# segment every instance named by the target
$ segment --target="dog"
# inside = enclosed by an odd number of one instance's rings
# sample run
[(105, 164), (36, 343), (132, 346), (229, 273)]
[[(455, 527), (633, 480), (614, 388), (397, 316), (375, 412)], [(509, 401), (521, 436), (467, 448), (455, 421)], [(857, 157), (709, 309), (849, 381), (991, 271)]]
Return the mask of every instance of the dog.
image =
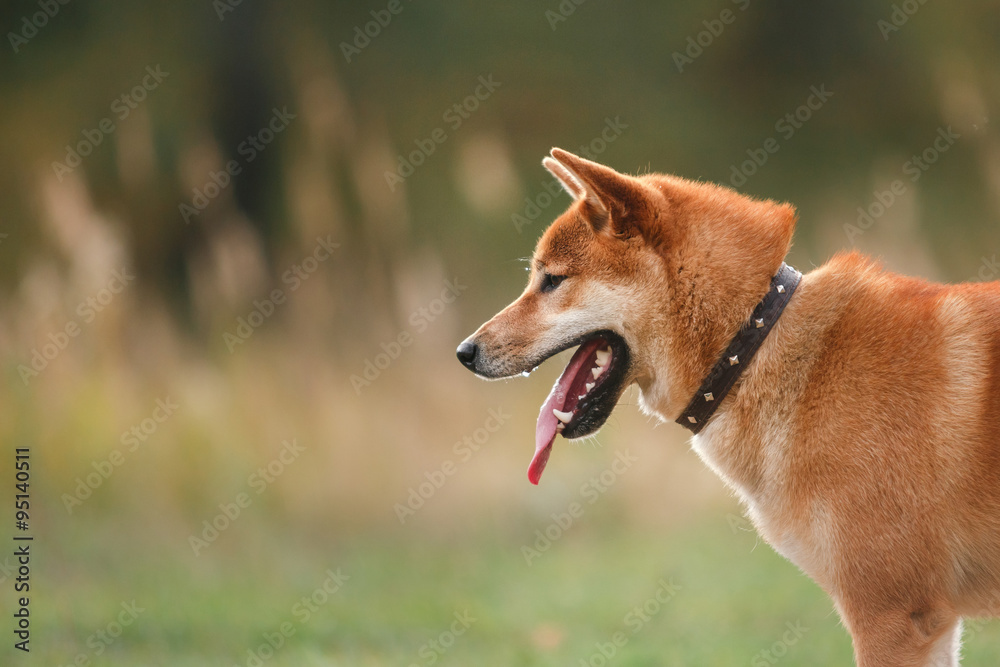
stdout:
[(816, 581), (830, 596), (852, 638), (858, 667), (951, 667), (959, 664), (962, 617), (1000, 616), (1000, 282), (948, 286), (893, 274), (857, 252), (842, 253), (804, 276), (784, 265), (798, 217), (792, 205), (754, 199), (722, 186), (653, 173), (632, 177), (557, 148), (542, 162), (575, 201), (538, 240), (525, 292), (458, 346), (458, 360), (482, 378), (499, 379), (529, 372), (563, 349), (578, 348), (541, 409), (528, 479), (537, 485), (558, 434), (573, 440), (598, 432), (628, 386), (638, 385), (641, 410), (664, 421), (678, 420), (693, 431), (692, 449), (735, 491), (760, 534), (772, 547)]

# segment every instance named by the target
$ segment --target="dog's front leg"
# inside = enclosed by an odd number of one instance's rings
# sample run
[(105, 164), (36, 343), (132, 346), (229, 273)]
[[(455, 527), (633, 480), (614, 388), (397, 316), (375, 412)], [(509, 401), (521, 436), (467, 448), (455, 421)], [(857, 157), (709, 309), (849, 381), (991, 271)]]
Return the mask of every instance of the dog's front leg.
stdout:
[(928, 667), (959, 667), (962, 630), (962, 623), (961, 619), (957, 619), (951, 631), (942, 636), (935, 644), (927, 663)]
[(838, 605), (845, 623), (853, 638), (857, 667), (958, 667), (962, 627), (961, 619), (951, 611), (940, 609), (923, 609), (911, 611), (903, 609), (870, 613), (863, 610)]

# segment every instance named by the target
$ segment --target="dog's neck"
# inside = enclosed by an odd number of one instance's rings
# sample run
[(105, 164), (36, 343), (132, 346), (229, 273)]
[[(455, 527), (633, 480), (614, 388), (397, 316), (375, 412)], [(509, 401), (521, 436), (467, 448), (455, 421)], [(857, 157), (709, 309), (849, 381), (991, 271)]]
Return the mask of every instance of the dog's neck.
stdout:
[[(665, 181), (659, 184), (670, 209), (670, 223), (663, 226), (661, 243), (655, 249), (662, 262), (662, 282), (667, 288), (659, 295), (661, 310), (652, 317), (657, 321), (650, 334), (659, 338), (667, 331), (665, 344), (652, 351), (645, 367), (652, 371), (648, 377), (638, 378), (643, 408), (671, 421), (682, 414), (694, 395), (757, 305), (766, 295), (790, 247), (795, 220), (794, 209), (768, 201), (750, 200), (724, 188), (703, 192), (706, 187)], [(710, 194), (714, 204), (710, 212), (697, 203)]]
[(676, 421), (696, 435), (704, 428), (741, 376), (781, 315), (801, 280), (801, 273), (783, 263), (781, 268), (772, 279), (769, 291), (758, 304), (707, 375), (681, 415)]

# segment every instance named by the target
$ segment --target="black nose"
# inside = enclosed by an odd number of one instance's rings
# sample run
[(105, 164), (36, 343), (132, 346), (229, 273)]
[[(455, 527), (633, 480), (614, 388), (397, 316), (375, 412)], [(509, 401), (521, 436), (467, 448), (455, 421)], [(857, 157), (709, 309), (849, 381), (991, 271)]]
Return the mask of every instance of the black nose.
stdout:
[(475, 371), (475, 362), (478, 350), (478, 348), (475, 344), (468, 341), (464, 341), (457, 347), (457, 357), (462, 364), (471, 370)]

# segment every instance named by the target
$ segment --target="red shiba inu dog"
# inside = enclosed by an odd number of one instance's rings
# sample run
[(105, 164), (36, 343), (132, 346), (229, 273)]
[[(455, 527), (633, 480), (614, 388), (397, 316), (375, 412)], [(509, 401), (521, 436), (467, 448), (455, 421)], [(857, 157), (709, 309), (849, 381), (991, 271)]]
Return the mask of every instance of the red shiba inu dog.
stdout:
[(537, 484), (557, 437), (582, 438), (600, 429), (628, 385), (638, 384), (642, 410), (665, 420), (676, 420), (694, 431), (693, 449), (739, 495), (762, 537), (826, 589), (852, 636), (859, 667), (958, 666), (962, 617), (1000, 615), (1000, 283), (947, 286), (890, 274), (859, 254), (842, 254), (805, 276), (784, 265), (797, 217), (791, 205), (751, 199), (727, 188), (658, 174), (631, 177), (555, 148), (544, 164), (576, 201), (538, 241), (526, 291), (457, 348), (460, 361), (483, 378), (505, 378), (531, 370), (560, 351), (579, 346), (541, 409), (529, 479)]

